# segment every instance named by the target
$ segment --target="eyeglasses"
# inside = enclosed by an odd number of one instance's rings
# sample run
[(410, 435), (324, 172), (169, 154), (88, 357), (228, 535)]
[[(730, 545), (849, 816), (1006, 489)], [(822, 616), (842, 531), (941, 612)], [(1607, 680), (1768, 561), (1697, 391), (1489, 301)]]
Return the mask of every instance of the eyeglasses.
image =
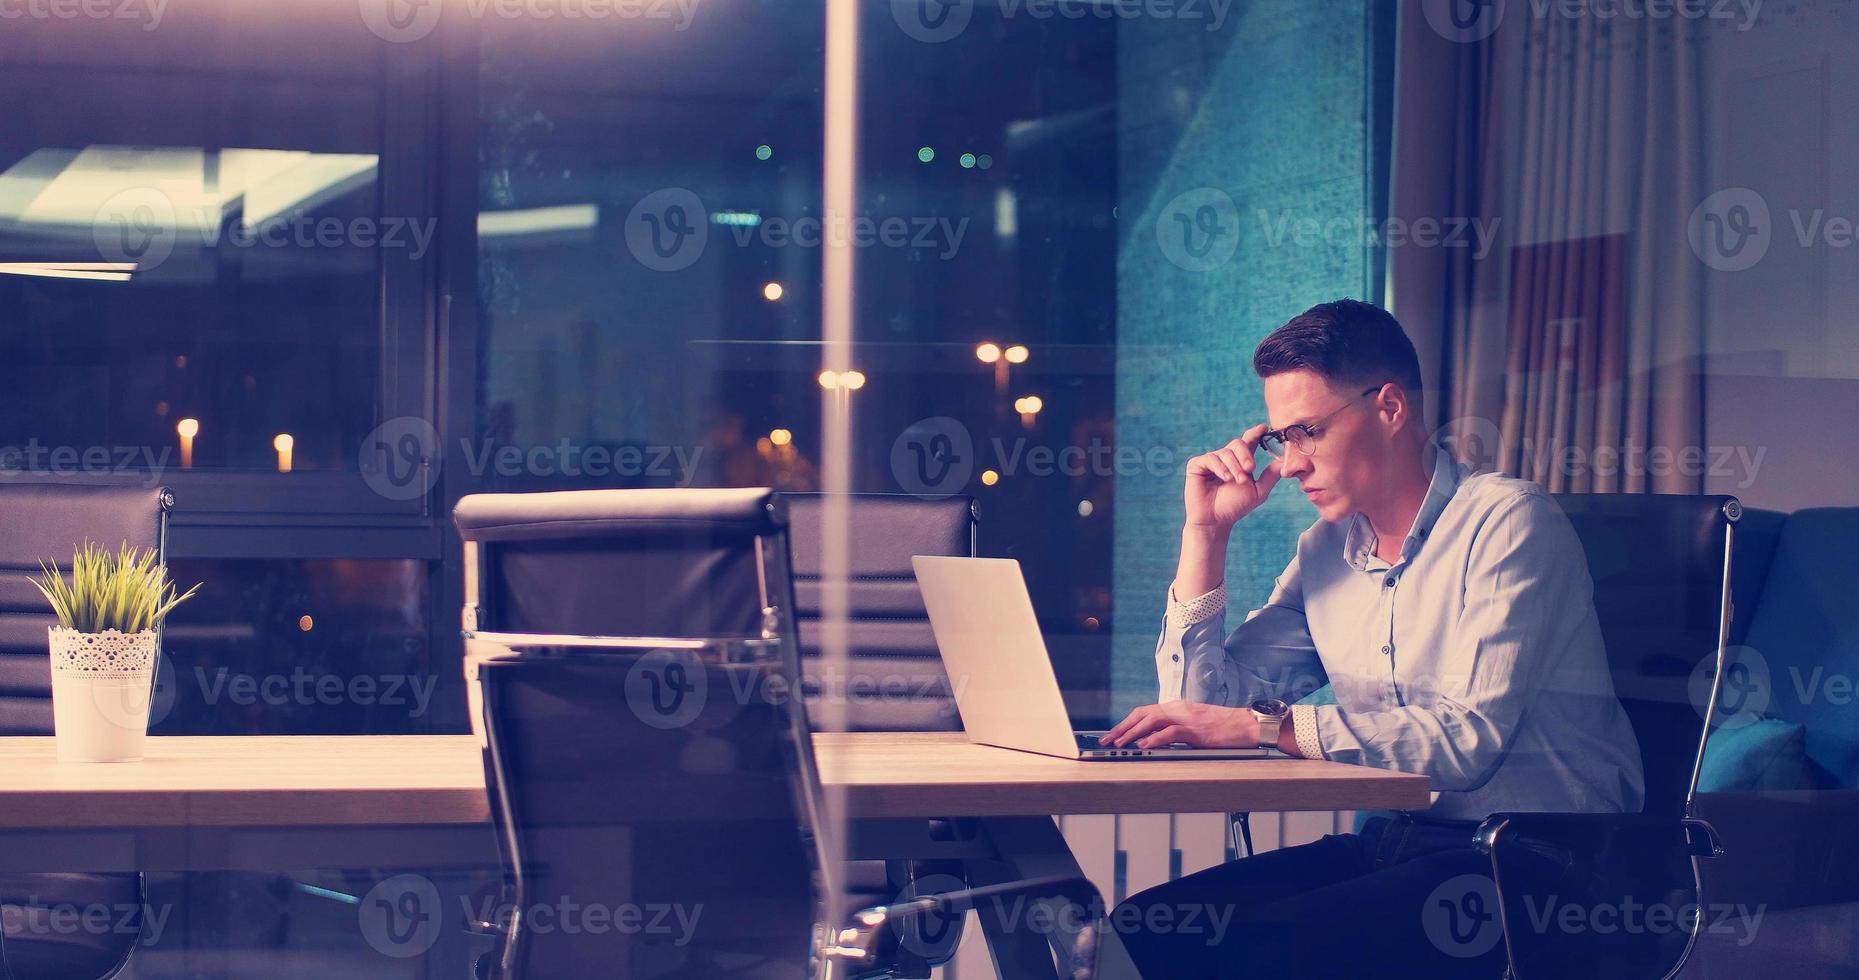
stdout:
[(1259, 446), (1276, 459), (1284, 460), (1287, 446), (1306, 456), (1314, 454), (1316, 440), (1321, 436), (1323, 424), (1354, 404), (1356, 400), (1375, 394), (1382, 388), (1378, 385), (1365, 390), (1353, 400), (1314, 422), (1289, 425), (1282, 430), (1270, 429), (1261, 436)]

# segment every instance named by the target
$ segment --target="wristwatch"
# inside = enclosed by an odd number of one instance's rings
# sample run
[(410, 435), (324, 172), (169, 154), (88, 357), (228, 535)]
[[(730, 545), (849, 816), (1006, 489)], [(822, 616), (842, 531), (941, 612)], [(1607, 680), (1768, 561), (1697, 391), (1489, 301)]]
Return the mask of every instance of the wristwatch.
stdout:
[(1289, 707), (1283, 700), (1268, 698), (1251, 701), (1249, 707), (1259, 724), (1258, 748), (1277, 748), (1282, 723), (1289, 712)]

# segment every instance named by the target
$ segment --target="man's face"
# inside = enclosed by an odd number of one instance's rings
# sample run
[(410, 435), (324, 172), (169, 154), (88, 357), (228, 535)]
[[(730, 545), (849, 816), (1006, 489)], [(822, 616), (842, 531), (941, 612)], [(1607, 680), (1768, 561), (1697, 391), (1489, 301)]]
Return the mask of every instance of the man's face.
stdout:
[(1335, 521), (1372, 506), (1386, 489), (1385, 469), (1392, 450), (1392, 429), (1378, 412), (1375, 398), (1361, 395), (1367, 385), (1333, 384), (1309, 369), (1276, 374), (1262, 382), (1270, 427), (1281, 430), (1294, 424), (1317, 424), (1317, 435), (1312, 456), (1287, 447), (1279, 468), (1284, 476), (1295, 479), (1324, 520)]

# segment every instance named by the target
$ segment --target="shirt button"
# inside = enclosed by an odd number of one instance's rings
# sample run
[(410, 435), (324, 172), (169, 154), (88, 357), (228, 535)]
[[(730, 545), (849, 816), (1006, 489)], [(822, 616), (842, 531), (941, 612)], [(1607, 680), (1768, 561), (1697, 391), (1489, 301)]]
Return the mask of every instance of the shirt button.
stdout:
[(1392, 655), (1392, 645), (1383, 645), (1380, 652), (1384, 655)]
[(1384, 579), (1384, 588), (1392, 588), (1394, 585), (1396, 580), (1394, 576), (1389, 576)]
[(1170, 659), (1174, 662), (1180, 662), (1181, 658), (1179, 654), (1172, 654)]

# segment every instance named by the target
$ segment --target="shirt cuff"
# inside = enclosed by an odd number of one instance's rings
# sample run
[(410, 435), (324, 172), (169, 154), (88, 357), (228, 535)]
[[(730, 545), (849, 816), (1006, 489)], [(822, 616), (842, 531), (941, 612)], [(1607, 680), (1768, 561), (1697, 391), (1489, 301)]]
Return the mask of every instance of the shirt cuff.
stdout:
[(1325, 759), (1317, 729), (1316, 706), (1309, 704), (1294, 704), (1290, 708), (1294, 737), (1301, 755), (1310, 759)]
[(1171, 584), (1169, 591), (1169, 600), (1167, 608), (1167, 621), (1174, 629), (1185, 629), (1207, 620), (1224, 611), (1227, 604), (1227, 594), (1223, 583), (1203, 595), (1184, 602), (1177, 599)]

